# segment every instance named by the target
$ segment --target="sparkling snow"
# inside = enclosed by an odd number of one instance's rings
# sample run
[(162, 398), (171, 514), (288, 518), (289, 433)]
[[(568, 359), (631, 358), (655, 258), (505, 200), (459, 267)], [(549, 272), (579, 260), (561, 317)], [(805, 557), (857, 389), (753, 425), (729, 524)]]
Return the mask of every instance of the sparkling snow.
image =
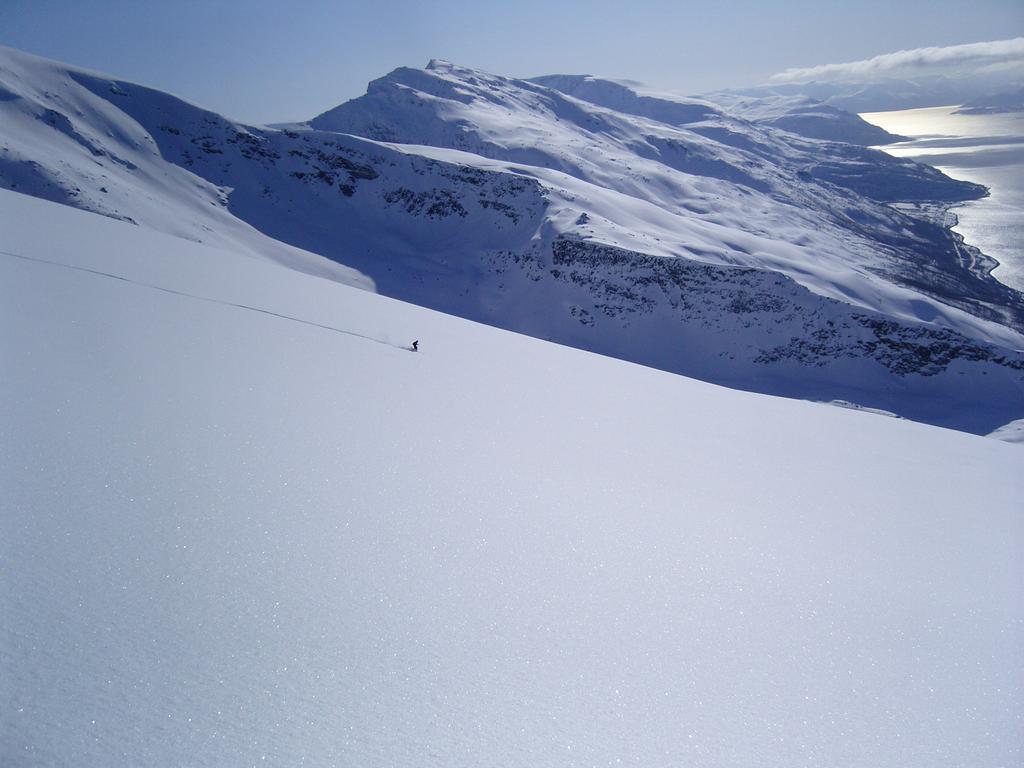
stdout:
[[(0, 191), (0, 250), (65, 266), (0, 254), (0, 564), (0, 764), (13, 766), (778, 765), (908, 766), (1020, 764), (1022, 757), (1022, 573), (1024, 458), (1019, 446), (867, 413), (738, 392), (471, 323), (287, 269), (25, 196)], [(400, 348), (419, 338), (419, 354)]]

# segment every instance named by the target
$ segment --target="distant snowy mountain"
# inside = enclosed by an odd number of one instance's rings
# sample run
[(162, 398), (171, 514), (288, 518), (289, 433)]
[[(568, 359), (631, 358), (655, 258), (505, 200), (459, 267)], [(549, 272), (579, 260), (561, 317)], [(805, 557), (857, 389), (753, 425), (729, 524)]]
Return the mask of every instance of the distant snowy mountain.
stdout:
[(0, 764), (6, 768), (134, 768), (138, 766), (357, 766), (364, 768), (483, 766), (843, 766), (847, 768), (1020, 765), (1022, 761), (1024, 602), (1020, 601), (1024, 482), (1019, 446), (876, 415), (735, 391), (460, 320), (248, 256), (0, 190)]
[(719, 93), (712, 97), (720, 104), (727, 107), (730, 113), (770, 126), (811, 138), (844, 142), (866, 146), (876, 146), (894, 143), (906, 139), (867, 122), (857, 115), (805, 96), (765, 96), (755, 98)]
[(962, 104), (979, 99), (986, 99), (1021, 87), (1019, 70), (1008, 70), (1004, 72), (994, 71), (988, 74), (971, 73), (961, 75), (935, 74), (916, 77), (892, 77), (863, 80), (846, 80), (781, 83), (729, 90), (704, 96), (704, 98), (725, 103), (738, 97), (761, 99), (792, 98), (810, 98), (851, 113), (887, 111)]
[(743, 118), (703, 101), (656, 98), (620, 85), (545, 78), (549, 85), (501, 77), (434, 60), (425, 70), (401, 68), (370, 84), (367, 94), (290, 129), (243, 125), (158, 91), (4, 49), (0, 58), (0, 185), (214, 245), (237, 249), (465, 318), (735, 387), (826, 401), (838, 400), (982, 433), (1024, 415), (1024, 297), (988, 276), (991, 263), (943, 227), (942, 204), (983, 194), (984, 189), (947, 178), (933, 169), (852, 144), (807, 138)]
[(633, 83), (603, 79), (590, 76), (555, 75), (532, 78), (533, 82), (551, 87), (576, 97), (619, 111), (643, 116), (676, 125), (684, 125), (710, 119), (724, 119), (723, 109), (731, 115), (812, 138), (871, 146), (893, 143), (902, 139), (866, 122), (857, 115), (804, 96), (790, 96), (766, 94), (758, 98), (725, 92), (712, 93), (705, 98), (689, 98), (650, 90)]
[(987, 114), (1024, 111), (1024, 87), (1005, 91), (974, 99), (964, 104), (957, 112), (961, 114)]

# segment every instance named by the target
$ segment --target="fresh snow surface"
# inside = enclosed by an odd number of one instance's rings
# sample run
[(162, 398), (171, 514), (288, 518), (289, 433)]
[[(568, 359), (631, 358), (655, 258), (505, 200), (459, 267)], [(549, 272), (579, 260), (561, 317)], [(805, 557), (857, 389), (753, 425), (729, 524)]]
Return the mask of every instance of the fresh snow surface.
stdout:
[(1024, 444), (1024, 419), (1019, 419), (1002, 426), (989, 434), (990, 437), (1012, 443), (1017, 443)]
[(1023, 759), (1022, 454), (1018, 446), (873, 414), (735, 391), (468, 322), (248, 257), (14, 193), (0, 191), (0, 564), (0, 764), (7, 766), (754, 766), (1009, 766)]

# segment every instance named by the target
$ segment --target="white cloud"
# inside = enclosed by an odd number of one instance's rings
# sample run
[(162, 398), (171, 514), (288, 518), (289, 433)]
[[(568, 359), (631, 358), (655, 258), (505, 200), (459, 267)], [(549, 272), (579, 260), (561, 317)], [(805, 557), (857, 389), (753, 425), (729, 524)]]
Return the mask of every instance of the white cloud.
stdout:
[(930, 47), (899, 51), (852, 62), (826, 64), (803, 68), (791, 68), (772, 76), (773, 81), (832, 80), (869, 77), (893, 72), (899, 70), (968, 65), (980, 66), (1008, 62), (1024, 62), (1024, 37), (1012, 39), (941, 47)]

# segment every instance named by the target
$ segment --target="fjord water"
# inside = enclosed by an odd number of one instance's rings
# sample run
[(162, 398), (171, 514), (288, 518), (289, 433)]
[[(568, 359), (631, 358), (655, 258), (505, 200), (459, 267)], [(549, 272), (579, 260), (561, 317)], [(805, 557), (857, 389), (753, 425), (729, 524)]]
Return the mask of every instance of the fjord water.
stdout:
[(935, 166), (951, 177), (985, 185), (990, 191), (989, 196), (957, 206), (954, 211), (959, 221), (955, 228), (967, 241), (1001, 263), (992, 273), (997, 279), (1018, 290), (1024, 290), (1024, 113), (1004, 113), (980, 115), (956, 114), (957, 106), (938, 107), (860, 114), (863, 119), (892, 133), (908, 137), (908, 141), (879, 148), (895, 156), (906, 157)]

